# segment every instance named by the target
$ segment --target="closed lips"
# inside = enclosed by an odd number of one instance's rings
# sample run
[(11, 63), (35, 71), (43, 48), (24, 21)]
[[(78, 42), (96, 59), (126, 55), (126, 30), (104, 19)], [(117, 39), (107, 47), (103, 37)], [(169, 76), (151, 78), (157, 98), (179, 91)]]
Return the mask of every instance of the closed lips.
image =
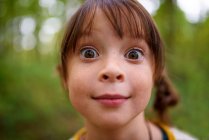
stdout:
[(129, 97), (117, 94), (114, 95), (106, 94), (104, 95), (93, 97), (92, 98), (96, 100), (100, 100), (104, 99), (109, 100), (107, 99), (111, 100), (122, 99), (127, 99), (131, 97), (127, 96)]

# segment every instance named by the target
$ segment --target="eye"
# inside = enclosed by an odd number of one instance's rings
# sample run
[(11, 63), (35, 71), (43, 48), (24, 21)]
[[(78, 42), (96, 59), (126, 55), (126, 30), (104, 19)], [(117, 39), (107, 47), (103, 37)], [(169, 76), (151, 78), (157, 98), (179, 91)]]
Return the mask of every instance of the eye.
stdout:
[(132, 60), (141, 60), (142, 59), (144, 54), (143, 54), (142, 50), (138, 49), (132, 49), (128, 51), (125, 55), (126, 58)]
[(84, 48), (80, 50), (80, 54), (83, 58), (87, 58), (90, 59), (95, 58), (99, 56), (98, 52), (94, 49), (92, 48)]

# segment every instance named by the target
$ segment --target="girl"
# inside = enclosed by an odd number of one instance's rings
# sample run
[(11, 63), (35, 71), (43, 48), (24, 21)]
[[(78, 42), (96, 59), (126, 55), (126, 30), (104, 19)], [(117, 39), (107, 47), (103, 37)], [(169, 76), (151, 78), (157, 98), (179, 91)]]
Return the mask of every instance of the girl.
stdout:
[[(176, 104), (178, 99), (176, 94), (166, 76), (164, 72), (164, 54), (162, 41), (155, 25), (151, 17), (145, 9), (135, 0), (86, 0), (85, 2), (70, 20), (61, 48), (61, 62), (60, 71), (64, 83), (64, 87), (68, 90), (70, 100), (75, 108), (84, 118), (85, 122), (85, 126), (75, 134), (72, 140), (169, 140), (177, 138), (176, 132), (174, 133), (172, 128), (167, 125), (168, 121), (166, 115), (167, 106), (172, 106)], [(149, 101), (154, 86), (156, 86), (156, 98), (154, 107), (158, 114), (159, 122), (152, 122), (145, 119), (144, 111)], [(184, 135), (180, 139), (190, 138)]]

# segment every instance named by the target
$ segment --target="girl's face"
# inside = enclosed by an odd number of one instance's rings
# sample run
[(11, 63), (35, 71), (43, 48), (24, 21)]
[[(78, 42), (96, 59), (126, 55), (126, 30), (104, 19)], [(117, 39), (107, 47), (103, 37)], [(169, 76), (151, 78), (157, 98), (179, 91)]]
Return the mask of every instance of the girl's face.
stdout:
[(152, 55), (146, 42), (142, 39), (137, 39), (131, 38), (128, 34), (121, 39), (116, 34), (103, 12), (97, 9), (94, 19), (94, 23), (91, 30), (90, 34), (83, 34), (76, 47), (75, 53), (70, 54), (67, 65), (67, 71), (68, 75), (66, 83), (69, 93), (69, 98), (76, 110), (82, 114), (88, 124), (104, 128), (115, 128), (126, 124), (130, 122), (139, 115), (143, 116), (143, 112), (150, 98), (153, 85), (153, 72), (154, 68)]

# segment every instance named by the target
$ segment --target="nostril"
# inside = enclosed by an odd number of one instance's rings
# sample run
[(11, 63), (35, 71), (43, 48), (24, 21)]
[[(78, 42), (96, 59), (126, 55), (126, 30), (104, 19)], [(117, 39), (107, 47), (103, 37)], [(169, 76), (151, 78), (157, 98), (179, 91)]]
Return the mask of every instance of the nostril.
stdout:
[(108, 76), (107, 75), (103, 75), (103, 79), (106, 80), (108, 79)]
[(106, 81), (113, 82), (120, 81), (120, 82), (124, 81), (124, 76), (121, 74), (103, 74), (100, 76), (100, 80), (104, 82), (108, 82)]
[(118, 79), (116, 80), (121, 80), (122, 79), (122, 75), (118, 75), (116, 78)]

